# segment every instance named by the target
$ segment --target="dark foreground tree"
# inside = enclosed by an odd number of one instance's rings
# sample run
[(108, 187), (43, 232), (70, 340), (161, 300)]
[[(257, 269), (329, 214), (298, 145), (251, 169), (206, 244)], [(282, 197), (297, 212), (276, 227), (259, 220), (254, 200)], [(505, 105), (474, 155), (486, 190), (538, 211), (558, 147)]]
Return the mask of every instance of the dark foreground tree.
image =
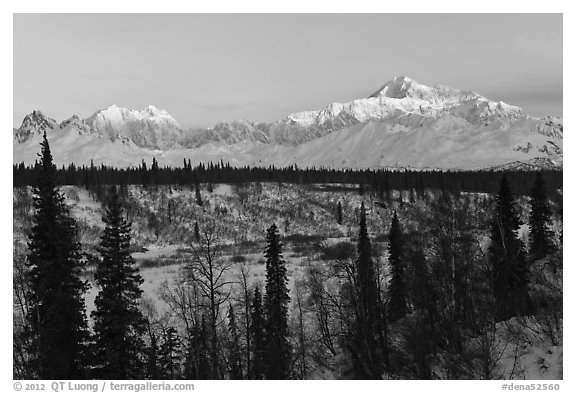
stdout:
[(265, 360), (265, 378), (275, 380), (287, 378), (290, 370), (290, 349), (288, 341), (288, 304), (290, 300), (287, 286), (288, 282), (285, 262), (282, 258), (282, 249), (277, 228), (274, 223), (267, 231), (266, 240), (267, 244), (265, 252), (266, 262), (266, 290), (264, 302), (266, 343)]
[(336, 220), (339, 225), (342, 225), (343, 220), (343, 216), (342, 205), (340, 201), (338, 202), (337, 211), (337, 218)]
[(251, 311), (251, 321), (250, 332), (252, 344), (251, 351), (251, 359), (252, 379), (263, 379), (264, 375), (264, 353), (265, 351), (264, 322), (262, 298), (259, 288), (255, 287)]
[(194, 224), (194, 237), (197, 242), (200, 242), (201, 238), (198, 222), (196, 221)]
[(538, 260), (552, 253), (554, 249), (553, 234), (550, 228), (552, 221), (552, 213), (548, 202), (545, 183), (540, 172), (536, 177), (535, 183), (530, 195), (530, 204), (531, 210), (529, 218), (530, 236), (529, 246), (530, 256), (532, 260)]
[(496, 205), (491, 226), (489, 253), (492, 269), (492, 278), (493, 292), (498, 320), (503, 320), (515, 315), (526, 315), (531, 310), (531, 303), (527, 288), (528, 284), (526, 255), (522, 242), (518, 237), (518, 231), (520, 227), (520, 220), (518, 216), (510, 187), (505, 176), (503, 176), (499, 192), (496, 198)]
[(362, 202), (360, 214), (360, 225), (358, 243), (358, 255), (356, 261), (356, 292), (355, 323), (351, 350), (355, 375), (360, 379), (378, 379), (382, 377), (384, 365), (383, 346), (381, 337), (382, 333), (382, 311), (375, 270), (372, 255), (372, 249), (367, 229), (365, 208)]
[(94, 322), (96, 369), (96, 377), (103, 379), (140, 379), (143, 374), (143, 364), (141, 356), (144, 348), (144, 344), (141, 336), (146, 330), (145, 320), (138, 306), (142, 291), (139, 287), (143, 280), (138, 271), (130, 254), (130, 224), (126, 222), (121, 202), (115, 188), (113, 188), (110, 202), (103, 220), (106, 225), (100, 244), (101, 259), (96, 269), (94, 277), (100, 291), (96, 298), (95, 303), (96, 308), (92, 315)]
[(242, 374), (241, 354), (240, 349), (240, 342), (238, 328), (235, 315), (233, 306), (231, 304), (229, 307), (228, 320), (228, 329), (230, 336), (229, 361), (229, 365), (230, 379), (237, 380), (243, 379)]
[(34, 224), (31, 230), (29, 245), (28, 266), (28, 276), (30, 284), (30, 303), (28, 319), (30, 326), (33, 363), (32, 367), (39, 379), (85, 379), (87, 328), (83, 295), (87, 287), (80, 277), (82, 266), (80, 255), (80, 247), (76, 240), (76, 231), (75, 224), (64, 201), (64, 197), (55, 186), (55, 168), (45, 132), (43, 136), (38, 184), (33, 190), (35, 212), (33, 218)]
[(195, 194), (196, 202), (198, 206), (203, 206), (203, 201), (201, 197), (200, 188), (199, 184), (197, 183), (195, 183)]
[(205, 316), (203, 314), (200, 319), (194, 326), (188, 341), (185, 358), (184, 371), (184, 379), (195, 379), (202, 380), (215, 379), (211, 377), (211, 364), (209, 343), (210, 339)]
[(402, 237), (399, 220), (395, 211), (393, 217), (389, 234), (389, 243), (388, 247), (389, 255), (389, 261), (392, 275), (389, 290), (389, 312), (388, 314), (390, 321), (395, 321), (404, 317), (407, 311), (406, 296), (406, 290), (404, 276), (402, 249)]
[(162, 342), (159, 349), (159, 367), (162, 372), (161, 377), (172, 380), (180, 378), (181, 370), (181, 357), (182, 351), (180, 338), (177, 331), (174, 327), (170, 327), (165, 330), (162, 338)]

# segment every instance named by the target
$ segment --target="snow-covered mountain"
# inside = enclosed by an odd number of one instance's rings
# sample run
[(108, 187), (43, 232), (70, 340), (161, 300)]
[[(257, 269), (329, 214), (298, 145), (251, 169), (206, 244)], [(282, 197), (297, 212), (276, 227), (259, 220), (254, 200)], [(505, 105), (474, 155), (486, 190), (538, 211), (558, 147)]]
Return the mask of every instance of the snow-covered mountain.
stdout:
[(30, 114), (26, 115), (20, 127), (14, 130), (14, 141), (18, 143), (25, 143), (33, 134), (41, 134), (46, 131), (47, 132), (58, 127), (56, 120), (46, 117), (40, 110), (35, 110)]
[(84, 121), (92, 130), (92, 132), (105, 137), (112, 141), (123, 138), (130, 140), (140, 147), (154, 149), (159, 149), (163, 150), (175, 147), (180, 147), (184, 133), (175, 119), (164, 110), (151, 106), (139, 111), (131, 110), (123, 108), (113, 105), (106, 109), (97, 112)]
[(20, 128), (14, 131), (14, 162), (32, 162), (36, 159), (41, 135), (46, 130), (56, 163), (63, 164), (73, 162), (78, 165), (94, 162), (120, 166), (138, 165), (142, 159), (151, 160), (155, 156), (161, 165), (180, 166), (184, 158), (197, 162), (224, 160), (236, 165), (274, 165), (325, 166), (339, 168), (373, 168), (390, 167), (470, 169), (503, 166), (512, 163), (529, 163), (530, 167), (544, 162), (548, 166), (562, 166), (563, 120), (551, 117), (535, 118), (527, 115), (521, 108), (488, 99), (476, 93), (443, 86), (429, 87), (405, 77), (396, 77), (369, 96), (346, 103), (333, 103), (320, 110), (295, 113), (273, 123), (256, 123), (245, 120), (219, 124), (209, 129), (183, 129), (169, 113), (151, 106), (139, 111), (111, 106), (83, 120), (75, 116), (59, 124), (37, 110), (26, 116)]
[(364, 122), (370, 120), (386, 120), (411, 124), (413, 119), (424, 118), (436, 118), (450, 113), (474, 122), (500, 117), (515, 119), (526, 117), (522, 109), (499, 102), (492, 101), (476, 93), (443, 86), (428, 87), (401, 75), (391, 80), (367, 98), (359, 99), (346, 103), (334, 103), (319, 111), (308, 111), (289, 115), (288, 119), (305, 127), (320, 126), (335, 129), (355, 123)]

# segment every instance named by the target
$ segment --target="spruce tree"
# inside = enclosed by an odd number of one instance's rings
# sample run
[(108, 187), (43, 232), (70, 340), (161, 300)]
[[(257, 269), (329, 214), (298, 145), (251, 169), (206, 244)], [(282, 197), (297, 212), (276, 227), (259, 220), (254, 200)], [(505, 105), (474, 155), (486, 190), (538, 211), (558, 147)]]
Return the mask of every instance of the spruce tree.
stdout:
[(265, 344), (264, 321), (262, 301), (262, 297), (259, 288), (255, 287), (251, 311), (251, 321), (252, 321), (250, 334), (252, 339), (251, 354), (251, 360), (252, 364), (251, 366), (253, 379), (263, 379), (264, 375), (264, 361)]
[(150, 175), (149, 175), (152, 185), (157, 185), (158, 179), (159, 166), (157, 161), (155, 157), (153, 157), (150, 171)]
[(230, 372), (230, 379), (234, 380), (238, 380), (242, 379), (242, 370), (240, 348), (240, 343), (237, 323), (236, 318), (234, 313), (234, 309), (232, 305), (229, 306), (228, 321), (229, 319), (228, 328), (230, 336), (229, 364)]
[(530, 235), (529, 246), (530, 256), (532, 260), (543, 259), (546, 255), (550, 255), (554, 251), (553, 234), (550, 228), (552, 221), (552, 213), (548, 202), (545, 183), (541, 173), (538, 173), (533, 187), (530, 194), (530, 205), (531, 209), (529, 219)]
[(77, 242), (75, 223), (65, 203), (64, 197), (55, 186), (55, 168), (46, 134), (44, 132), (40, 158), (38, 183), (33, 190), (33, 204), (35, 209), (29, 242), (28, 271), (31, 293), (28, 319), (29, 319), (32, 346), (31, 350), (37, 377), (41, 379), (82, 379), (86, 377), (86, 354), (87, 326), (83, 296), (88, 286), (80, 278), (83, 265), (80, 255), (80, 246)]
[(342, 225), (343, 219), (343, 215), (341, 202), (339, 200), (337, 208), (337, 220), (336, 220), (339, 225)]
[(141, 358), (144, 345), (141, 335), (145, 332), (145, 320), (138, 306), (142, 291), (139, 287), (143, 281), (133, 259), (130, 254), (131, 226), (125, 219), (121, 201), (114, 187), (111, 200), (103, 220), (106, 224), (99, 248), (101, 258), (96, 269), (94, 277), (100, 291), (95, 300), (96, 309), (93, 311), (97, 377), (105, 379), (141, 379), (143, 366)]
[(195, 194), (196, 202), (198, 206), (203, 206), (203, 201), (201, 197), (200, 188), (199, 184), (197, 183), (195, 183)]
[(382, 325), (382, 316), (376, 275), (372, 255), (372, 249), (367, 229), (365, 208), (363, 202), (360, 211), (360, 225), (358, 241), (357, 257), (355, 265), (356, 273), (356, 315), (352, 348), (352, 353), (354, 372), (359, 379), (377, 379), (381, 378), (384, 363), (383, 350), (381, 343)]
[(159, 170), (159, 166), (157, 161), (155, 157), (153, 157), (151, 168), (151, 169), (153, 172), (157, 172)]
[(179, 379), (181, 371), (180, 365), (181, 351), (181, 343), (177, 332), (174, 327), (169, 327), (164, 333), (162, 342), (159, 349), (159, 358), (158, 356), (159, 367), (161, 371), (161, 377), (164, 379)]
[(200, 242), (200, 234), (198, 222), (196, 221), (194, 225), (194, 236), (196, 241), (199, 242)]
[(288, 305), (289, 301), (287, 272), (285, 262), (282, 258), (282, 247), (276, 225), (272, 225), (267, 231), (266, 239), (267, 243), (265, 252), (266, 262), (266, 291), (264, 299), (266, 344), (265, 359), (265, 379), (287, 379), (290, 367), (290, 349), (288, 341)]
[(145, 375), (147, 379), (159, 379), (160, 377), (159, 354), (158, 339), (155, 333), (149, 332), (149, 336), (150, 342), (146, 349), (146, 375)]
[(188, 340), (186, 351), (186, 357), (184, 367), (184, 379), (206, 380), (211, 378), (211, 362), (209, 354), (209, 337), (205, 315), (202, 313), (201, 320), (194, 324), (192, 331)]
[(514, 315), (524, 315), (530, 312), (531, 304), (527, 289), (528, 284), (526, 255), (522, 242), (518, 237), (518, 232), (521, 223), (507, 179), (505, 174), (502, 179), (499, 192), (496, 198), (496, 205), (492, 221), (490, 238), (489, 255), (492, 267), (492, 286), (496, 309), (496, 315), (498, 320), (508, 319)]
[(406, 315), (407, 308), (406, 301), (406, 293), (403, 264), (402, 249), (402, 237), (399, 220), (396, 211), (394, 213), (389, 234), (389, 243), (388, 247), (389, 255), (388, 259), (391, 267), (391, 278), (388, 296), (389, 296), (389, 321), (395, 321), (401, 319)]

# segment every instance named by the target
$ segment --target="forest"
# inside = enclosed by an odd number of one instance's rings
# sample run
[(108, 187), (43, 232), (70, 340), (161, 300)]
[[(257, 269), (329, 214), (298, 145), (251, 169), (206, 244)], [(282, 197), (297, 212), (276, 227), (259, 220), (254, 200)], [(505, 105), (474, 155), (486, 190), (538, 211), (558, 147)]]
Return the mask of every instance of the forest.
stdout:
[[(14, 379), (259, 379), (561, 379), (563, 338), (562, 171), (477, 171), (463, 172), (392, 170), (333, 170), (322, 168), (235, 168), (223, 162), (194, 167), (184, 160), (182, 168), (160, 168), (154, 159), (149, 169), (144, 161), (138, 168), (120, 169), (103, 166), (55, 168), (48, 141), (44, 138), (39, 161), (34, 166), (14, 165)], [(174, 279), (164, 281), (158, 290), (161, 307), (143, 292), (145, 264), (133, 256), (151, 245), (182, 245)], [(101, 226), (77, 218), (70, 207), (68, 194), (80, 193), (85, 191), (101, 214)], [(93, 305), (88, 308), (87, 295), (94, 291)], [(261, 268), (262, 276), (250, 271)]]
[[(414, 190), (421, 193), (426, 189), (435, 189), (453, 192), (470, 192), (497, 193), (503, 171), (491, 170), (473, 170), (467, 171), (445, 170), (431, 170), (419, 171), (401, 168), (397, 170), (387, 169), (342, 170), (322, 168), (301, 168), (290, 166), (285, 168), (265, 167), (234, 167), (222, 161), (215, 163), (211, 162), (192, 167), (190, 160), (185, 160), (181, 168), (161, 167), (154, 158), (149, 167), (144, 160), (138, 167), (122, 168), (109, 167), (103, 164), (77, 167), (73, 164), (55, 169), (54, 180), (56, 185), (74, 185), (97, 189), (107, 185), (119, 185), (140, 184), (145, 186), (166, 185), (194, 185), (199, 183), (230, 184), (257, 182), (268, 182), (300, 184), (353, 184), (369, 189), (381, 197), (395, 190)], [(507, 171), (508, 181), (514, 193), (518, 195), (528, 195), (538, 173), (543, 177), (549, 189), (554, 191), (562, 188), (563, 171), (559, 170), (514, 170)], [(28, 166), (22, 163), (13, 166), (13, 187), (35, 184), (42, 171), (41, 164), (37, 162)], [(553, 192), (549, 197), (556, 198), (557, 194)]]

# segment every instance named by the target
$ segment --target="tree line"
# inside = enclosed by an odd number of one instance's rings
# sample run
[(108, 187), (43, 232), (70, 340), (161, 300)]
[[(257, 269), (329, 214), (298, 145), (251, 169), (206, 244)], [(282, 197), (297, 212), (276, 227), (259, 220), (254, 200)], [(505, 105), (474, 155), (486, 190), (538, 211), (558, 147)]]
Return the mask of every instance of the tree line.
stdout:
[[(192, 186), (199, 183), (216, 184), (220, 183), (233, 184), (251, 182), (276, 182), (298, 184), (357, 184), (360, 190), (375, 193), (381, 196), (388, 195), (391, 190), (413, 190), (420, 193), (427, 188), (455, 192), (470, 192), (497, 193), (499, 186), (499, 180), (503, 172), (490, 170), (466, 171), (456, 170), (452, 171), (432, 170), (427, 171), (401, 170), (346, 169), (308, 168), (303, 169), (294, 164), (285, 168), (267, 167), (233, 167), (222, 161), (216, 163), (200, 164), (193, 168), (190, 160), (184, 160), (183, 167), (160, 167), (155, 159), (149, 167), (144, 160), (138, 167), (116, 168), (104, 165), (77, 166), (73, 164), (55, 170), (54, 179), (56, 185), (76, 185), (91, 189), (102, 188), (106, 185), (117, 185), (140, 184), (145, 186), (178, 184)], [(543, 177), (551, 193), (548, 197), (557, 198), (556, 191), (562, 187), (563, 172), (558, 170), (526, 171), (507, 171), (509, 184), (513, 192), (518, 195), (528, 195), (538, 172)], [(13, 183), (15, 187), (34, 185), (42, 170), (40, 162), (27, 166), (23, 163), (13, 165)]]

